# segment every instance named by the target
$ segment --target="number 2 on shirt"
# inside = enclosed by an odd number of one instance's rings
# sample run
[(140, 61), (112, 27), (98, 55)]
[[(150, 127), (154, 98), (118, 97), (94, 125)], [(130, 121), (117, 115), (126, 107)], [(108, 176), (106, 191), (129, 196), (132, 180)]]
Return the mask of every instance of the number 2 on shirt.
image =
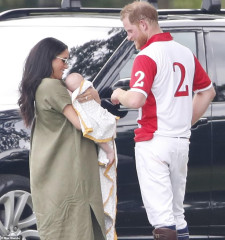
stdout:
[(184, 82), (185, 76), (185, 70), (184, 66), (181, 63), (175, 62), (173, 64), (173, 70), (175, 73), (175, 66), (179, 66), (178, 67), (181, 73), (181, 76), (179, 84), (176, 91), (174, 95), (174, 97), (189, 96), (188, 85), (185, 85), (185, 90), (183, 91), (180, 90)]
[(140, 71), (138, 71), (135, 73), (135, 77), (137, 77), (139, 74), (139, 78), (138, 79), (133, 86), (134, 87), (143, 87), (144, 86), (144, 82), (141, 80), (143, 80), (145, 75), (144, 72)]

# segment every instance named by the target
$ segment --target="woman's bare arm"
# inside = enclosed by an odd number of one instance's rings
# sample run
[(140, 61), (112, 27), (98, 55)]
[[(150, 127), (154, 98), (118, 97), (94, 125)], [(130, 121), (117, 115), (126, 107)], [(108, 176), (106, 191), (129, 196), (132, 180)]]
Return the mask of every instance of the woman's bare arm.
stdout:
[(79, 130), (81, 130), (80, 122), (77, 114), (71, 104), (70, 104), (66, 105), (66, 106), (63, 111), (64, 116), (74, 125), (74, 127), (78, 129)]

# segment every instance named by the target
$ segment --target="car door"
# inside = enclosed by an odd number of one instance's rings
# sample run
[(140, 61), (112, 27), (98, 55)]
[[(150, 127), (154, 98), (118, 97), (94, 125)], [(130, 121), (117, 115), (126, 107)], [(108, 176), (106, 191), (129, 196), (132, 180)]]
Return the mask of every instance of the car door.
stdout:
[(211, 201), (212, 207), (212, 215), (210, 224), (211, 226), (210, 230), (212, 235), (216, 235), (219, 234), (224, 236), (225, 234), (225, 168), (225, 50), (224, 46), (225, 38), (225, 28), (217, 28), (204, 28), (206, 42), (207, 62), (208, 67), (210, 76), (214, 83), (217, 94), (212, 105), (212, 162), (213, 166), (212, 177), (212, 197)]

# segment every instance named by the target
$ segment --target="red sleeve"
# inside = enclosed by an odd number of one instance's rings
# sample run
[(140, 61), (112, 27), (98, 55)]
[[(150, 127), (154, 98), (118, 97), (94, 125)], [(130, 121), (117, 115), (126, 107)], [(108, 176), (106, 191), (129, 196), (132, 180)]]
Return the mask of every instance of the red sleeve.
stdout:
[(210, 81), (209, 77), (201, 65), (196, 57), (194, 55), (195, 63), (195, 71), (193, 85), (193, 91), (201, 90), (202, 89), (207, 88), (211, 83), (211, 79)]
[(154, 80), (155, 76), (157, 72), (157, 66), (154, 60), (153, 60), (149, 57), (145, 55), (139, 55), (135, 58), (132, 70), (130, 85), (130, 88), (135, 89), (139, 89), (149, 94)]

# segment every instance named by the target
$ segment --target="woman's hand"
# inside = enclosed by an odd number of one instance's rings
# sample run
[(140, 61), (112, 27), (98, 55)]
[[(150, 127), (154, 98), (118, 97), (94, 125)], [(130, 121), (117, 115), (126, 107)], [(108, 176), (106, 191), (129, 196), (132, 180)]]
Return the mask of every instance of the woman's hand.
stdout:
[(86, 102), (92, 100), (94, 100), (100, 104), (101, 102), (99, 95), (96, 89), (95, 89), (91, 87), (92, 88), (89, 88), (83, 93), (78, 96), (77, 97), (76, 99), (81, 103)]

